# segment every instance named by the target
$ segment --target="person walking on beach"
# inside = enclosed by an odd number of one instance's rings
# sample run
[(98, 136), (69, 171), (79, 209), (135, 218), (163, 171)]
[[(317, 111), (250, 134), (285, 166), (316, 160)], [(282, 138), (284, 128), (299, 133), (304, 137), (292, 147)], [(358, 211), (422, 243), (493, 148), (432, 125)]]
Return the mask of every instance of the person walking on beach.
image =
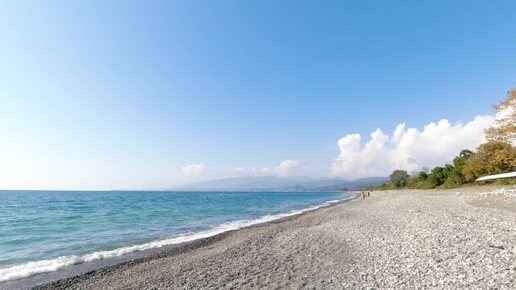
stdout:
[(368, 198), (370, 196), (370, 192), (368, 190), (367, 194)]
[(366, 194), (363, 190), (361, 193), (363, 200), (365, 199), (366, 195)]

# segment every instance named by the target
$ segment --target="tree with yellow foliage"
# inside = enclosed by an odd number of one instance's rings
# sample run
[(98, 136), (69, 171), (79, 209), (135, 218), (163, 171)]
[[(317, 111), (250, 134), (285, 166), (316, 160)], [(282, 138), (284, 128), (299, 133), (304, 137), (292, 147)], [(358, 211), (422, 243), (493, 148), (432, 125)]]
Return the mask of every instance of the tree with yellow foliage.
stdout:
[(491, 127), (486, 130), (486, 136), (488, 142), (480, 145), (477, 150), (465, 163), (463, 169), (463, 174), (464, 178), (467, 182), (471, 182), (480, 177), (486, 175), (511, 172), (516, 170), (516, 149), (513, 144), (516, 144), (516, 88), (511, 90), (507, 94), (507, 98), (501, 103), (495, 107), (497, 121), (496, 125)]
[(463, 173), (465, 181), (472, 182), (478, 178), (485, 175), (504, 173), (511, 172), (516, 170), (516, 148), (510, 144), (505, 142), (491, 140), (479, 146), (477, 152), (472, 155), (465, 163), (463, 167)]
[(507, 98), (500, 104), (495, 106), (497, 122), (496, 125), (486, 130), (486, 138), (491, 141), (499, 141), (506, 142), (514, 144), (516, 143), (516, 87), (507, 93)]

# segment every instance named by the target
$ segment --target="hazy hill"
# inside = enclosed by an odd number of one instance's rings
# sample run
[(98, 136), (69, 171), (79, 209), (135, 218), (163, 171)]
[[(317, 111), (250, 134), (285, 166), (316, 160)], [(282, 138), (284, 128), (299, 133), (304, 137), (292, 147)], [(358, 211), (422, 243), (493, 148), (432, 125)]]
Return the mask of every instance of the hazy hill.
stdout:
[(346, 180), (339, 178), (315, 178), (303, 176), (291, 177), (261, 176), (256, 177), (241, 177), (221, 179), (187, 184), (172, 188), (172, 190), (195, 191), (327, 191), (348, 190), (361, 189), (373, 185), (381, 184), (388, 181), (388, 177), (373, 177), (350, 180)]

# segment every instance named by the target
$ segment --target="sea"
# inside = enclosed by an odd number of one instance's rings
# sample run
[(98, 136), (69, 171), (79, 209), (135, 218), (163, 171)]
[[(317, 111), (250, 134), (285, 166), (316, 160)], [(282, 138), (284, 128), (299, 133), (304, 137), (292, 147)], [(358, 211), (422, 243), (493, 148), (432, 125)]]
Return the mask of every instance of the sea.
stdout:
[(0, 191), (0, 282), (14, 280), (59, 270), (69, 266), (111, 258), (191, 241), (216, 235), (224, 232), (271, 221), (326, 206), (336, 202), (350, 198), (350, 193), (346, 192), (202, 192), (132, 191)]

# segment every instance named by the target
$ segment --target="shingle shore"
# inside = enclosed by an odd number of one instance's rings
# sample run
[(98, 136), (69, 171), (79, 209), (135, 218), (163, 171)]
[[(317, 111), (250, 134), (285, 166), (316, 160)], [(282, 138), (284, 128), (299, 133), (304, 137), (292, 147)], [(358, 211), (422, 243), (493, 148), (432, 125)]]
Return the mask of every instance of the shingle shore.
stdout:
[(275, 289), (279, 288), (296, 289), (457, 289), (516, 289), (516, 208), (512, 197), (492, 195), (479, 195), (482, 189), (449, 191), (393, 192), (373, 192), (371, 197), (364, 200), (359, 199), (327, 208), (321, 209), (278, 223), (234, 231), (212, 239), (137, 262), (122, 264), (43, 286), (38, 289), (223, 289)]

